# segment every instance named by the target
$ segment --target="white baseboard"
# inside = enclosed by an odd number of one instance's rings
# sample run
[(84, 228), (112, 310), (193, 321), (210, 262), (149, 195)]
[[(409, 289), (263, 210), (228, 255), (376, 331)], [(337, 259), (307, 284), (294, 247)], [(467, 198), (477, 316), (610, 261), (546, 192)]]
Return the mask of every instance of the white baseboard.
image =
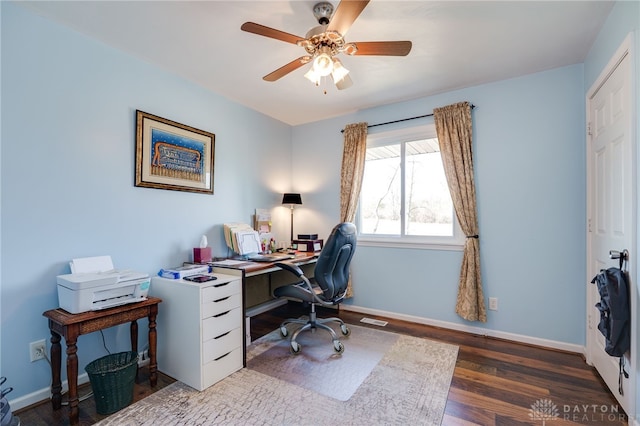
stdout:
[[(512, 341), (576, 353), (585, 354), (585, 350), (584, 346), (528, 336), (476, 327), (421, 317), (362, 307), (353, 305), (341, 304), (339, 308), (348, 311), (381, 316), (416, 323), (491, 337), (499, 338)], [(9, 401), (12, 411), (18, 410), (43, 401), (49, 399), (51, 395), (50, 387), (47, 387)], [(139, 367), (148, 365), (149, 361), (147, 351), (144, 351), (139, 353)], [(90, 381), (88, 375), (85, 373), (78, 376), (78, 385), (84, 384)], [(62, 383), (63, 393), (68, 392), (68, 381)], [(638, 421), (634, 419), (634, 426), (640, 426)]]
[[(34, 404), (40, 403), (51, 398), (51, 389), (50, 386), (8, 401), (12, 411), (16, 411)], [(146, 350), (139, 352), (138, 368), (149, 364), (148, 351)], [(89, 382), (89, 377), (87, 373), (84, 373), (78, 376), (78, 385), (82, 385)], [(62, 394), (68, 393), (68, 381), (66, 380), (62, 382)]]
[[(9, 401), (12, 412), (46, 400), (50, 399), (51, 395), (51, 387), (47, 387)], [(80, 385), (89, 382), (89, 378), (87, 372), (78, 376), (78, 385)], [(62, 384), (62, 394), (66, 393), (68, 390), (68, 381), (64, 380)]]
[(371, 315), (375, 315), (421, 324), (447, 329), (465, 332), (473, 334), (497, 338), (554, 349), (586, 355), (585, 347), (580, 345), (556, 341), (494, 330), (437, 320), (421, 317), (362, 307), (353, 305), (341, 304), (339, 309)]

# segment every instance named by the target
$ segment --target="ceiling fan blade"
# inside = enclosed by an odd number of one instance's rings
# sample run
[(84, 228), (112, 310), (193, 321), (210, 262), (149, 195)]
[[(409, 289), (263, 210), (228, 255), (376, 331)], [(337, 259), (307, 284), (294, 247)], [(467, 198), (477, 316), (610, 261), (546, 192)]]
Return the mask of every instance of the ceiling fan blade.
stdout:
[(330, 22), (327, 27), (327, 31), (336, 31), (344, 36), (354, 22), (368, 4), (369, 0), (360, 1), (346, 0), (342, 0), (339, 4), (330, 20)]
[(275, 81), (283, 77), (289, 73), (308, 63), (312, 58), (309, 56), (303, 56), (292, 61), (269, 74), (263, 77), (263, 80), (271, 82)]
[(304, 37), (300, 37), (295, 35), (278, 30), (255, 23), (251, 22), (246, 22), (241, 26), (241, 30), (259, 35), (279, 40), (290, 43), (295, 44), (300, 40), (304, 40)]
[(379, 41), (377, 42), (355, 42), (357, 50), (353, 55), (373, 55), (396, 56), (406, 56), (410, 51), (412, 47), (412, 41)]

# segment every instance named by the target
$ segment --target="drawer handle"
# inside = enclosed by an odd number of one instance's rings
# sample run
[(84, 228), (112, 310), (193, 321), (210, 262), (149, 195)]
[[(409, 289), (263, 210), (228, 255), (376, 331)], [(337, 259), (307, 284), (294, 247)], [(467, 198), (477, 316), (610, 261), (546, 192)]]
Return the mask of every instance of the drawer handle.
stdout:
[(223, 337), (229, 334), (230, 332), (231, 331), (224, 333), (216, 337), (214, 337), (214, 339), (218, 339)]
[(217, 287), (216, 288), (225, 286), (230, 284), (230, 282), (224, 282), (226, 283), (222, 283), (214, 285), (213, 287)]
[(230, 298), (230, 296), (226, 296), (228, 297), (221, 298), (213, 301), (214, 303), (218, 303), (228, 299)]
[(223, 316), (229, 313), (231, 311), (227, 311), (216, 315), (213, 316), (216, 318)]
[(232, 352), (229, 352), (225, 354), (213, 360), (216, 361), (217, 361), (229, 355)]

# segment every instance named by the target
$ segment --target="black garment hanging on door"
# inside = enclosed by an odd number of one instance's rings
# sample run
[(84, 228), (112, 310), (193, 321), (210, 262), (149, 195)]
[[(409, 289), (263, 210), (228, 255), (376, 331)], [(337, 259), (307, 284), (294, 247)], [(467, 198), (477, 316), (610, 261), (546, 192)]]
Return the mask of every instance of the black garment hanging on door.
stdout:
[(605, 338), (605, 352), (611, 356), (620, 358), (619, 363), (620, 368), (619, 379), (619, 391), (622, 395), (622, 384), (623, 376), (628, 378), (628, 374), (624, 369), (624, 355), (630, 348), (630, 317), (629, 290), (628, 285), (627, 272), (622, 269), (623, 263), (621, 258), (620, 268), (614, 268), (602, 269), (592, 280), (597, 286), (601, 299), (595, 306), (600, 312), (600, 320), (598, 328)]

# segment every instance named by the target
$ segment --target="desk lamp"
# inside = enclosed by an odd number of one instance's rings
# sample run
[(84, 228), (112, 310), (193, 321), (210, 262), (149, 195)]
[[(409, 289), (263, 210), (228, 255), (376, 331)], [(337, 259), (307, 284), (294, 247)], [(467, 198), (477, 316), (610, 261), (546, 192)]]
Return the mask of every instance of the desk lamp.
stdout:
[(282, 204), (289, 204), (291, 211), (291, 234), (290, 243), (291, 245), (294, 239), (293, 236), (293, 221), (294, 205), (302, 205), (301, 196), (299, 193), (284, 193), (283, 197)]

